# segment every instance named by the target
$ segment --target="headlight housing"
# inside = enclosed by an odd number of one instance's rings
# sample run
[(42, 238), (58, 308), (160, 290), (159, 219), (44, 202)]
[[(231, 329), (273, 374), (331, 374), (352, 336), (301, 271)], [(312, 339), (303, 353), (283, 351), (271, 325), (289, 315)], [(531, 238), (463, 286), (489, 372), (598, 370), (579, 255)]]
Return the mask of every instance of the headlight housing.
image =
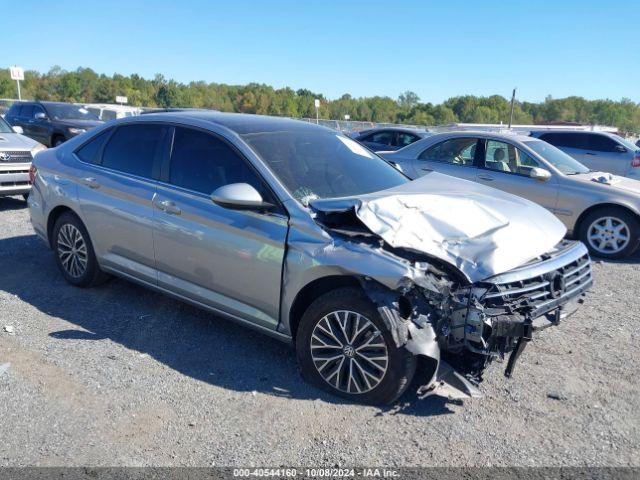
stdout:
[(69, 127), (68, 130), (71, 134), (76, 135), (83, 133), (87, 130), (83, 128), (81, 128)]

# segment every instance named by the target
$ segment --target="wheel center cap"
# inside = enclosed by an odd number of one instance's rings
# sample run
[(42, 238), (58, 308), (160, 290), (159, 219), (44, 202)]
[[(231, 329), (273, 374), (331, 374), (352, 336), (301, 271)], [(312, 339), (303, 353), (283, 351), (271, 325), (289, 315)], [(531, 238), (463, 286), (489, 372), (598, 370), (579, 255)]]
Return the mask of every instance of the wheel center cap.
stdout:
[(355, 356), (355, 350), (353, 346), (351, 345), (345, 345), (343, 348), (343, 352), (344, 356), (351, 358)]

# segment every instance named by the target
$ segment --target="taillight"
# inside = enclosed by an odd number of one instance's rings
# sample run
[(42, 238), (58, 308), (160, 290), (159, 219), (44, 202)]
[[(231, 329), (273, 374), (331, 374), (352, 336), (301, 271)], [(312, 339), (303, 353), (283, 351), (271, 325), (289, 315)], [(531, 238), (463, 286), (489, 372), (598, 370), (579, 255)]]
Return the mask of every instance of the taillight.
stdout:
[(636, 153), (633, 160), (632, 161), (632, 168), (640, 168), (640, 152), (636, 152)]
[(34, 184), (36, 175), (37, 173), (37, 169), (32, 163), (29, 170), (29, 182), (32, 186)]

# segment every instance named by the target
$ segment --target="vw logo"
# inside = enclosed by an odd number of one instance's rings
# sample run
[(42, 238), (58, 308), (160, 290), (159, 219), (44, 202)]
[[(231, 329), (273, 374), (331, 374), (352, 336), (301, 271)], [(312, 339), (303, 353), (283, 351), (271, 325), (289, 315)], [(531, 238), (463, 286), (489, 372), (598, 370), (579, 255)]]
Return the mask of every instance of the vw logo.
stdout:
[(7, 162), (11, 160), (11, 156), (9, 153), (5, 152), (0, 152), (0, 161)]
[(356, 352), (353, 346), (351, 345), (345, 345), (343, 349), (343, 355), (349, 358), (350, 358), (354, 357)]

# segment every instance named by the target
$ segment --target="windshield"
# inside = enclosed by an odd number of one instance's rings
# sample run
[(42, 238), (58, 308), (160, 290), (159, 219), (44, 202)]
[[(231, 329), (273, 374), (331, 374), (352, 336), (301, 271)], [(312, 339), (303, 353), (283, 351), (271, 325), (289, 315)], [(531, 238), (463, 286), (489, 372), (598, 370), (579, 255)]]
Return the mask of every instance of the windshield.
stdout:
[(0, 133), (13, 133), (13, 129), (12, 128), (1, 116), (0, 118)]
[(406, 177), (389, 164), (353, 140), (335, 132), (321, 131), (294, 132), (286, 131), (242, 134), (242, 137), (267, 164), (292, 195), (305, 206), (313, 199), (352, 196), (383, 190), (408, 182)]
[(543, 141), (535, 140), (537, 141), (525, 141), (524, 143), (530, 148), (541, 156), (561, 172), (568, 175), (587, 173), (591, 170), (570, 156), (554, 146)]
[(50, 104), (45, 106), (49, 114), (56, 120), (100, 120), (97, 116), (85, 108), (80, 106), (69, 104), (68, 105), (62, 104)]

